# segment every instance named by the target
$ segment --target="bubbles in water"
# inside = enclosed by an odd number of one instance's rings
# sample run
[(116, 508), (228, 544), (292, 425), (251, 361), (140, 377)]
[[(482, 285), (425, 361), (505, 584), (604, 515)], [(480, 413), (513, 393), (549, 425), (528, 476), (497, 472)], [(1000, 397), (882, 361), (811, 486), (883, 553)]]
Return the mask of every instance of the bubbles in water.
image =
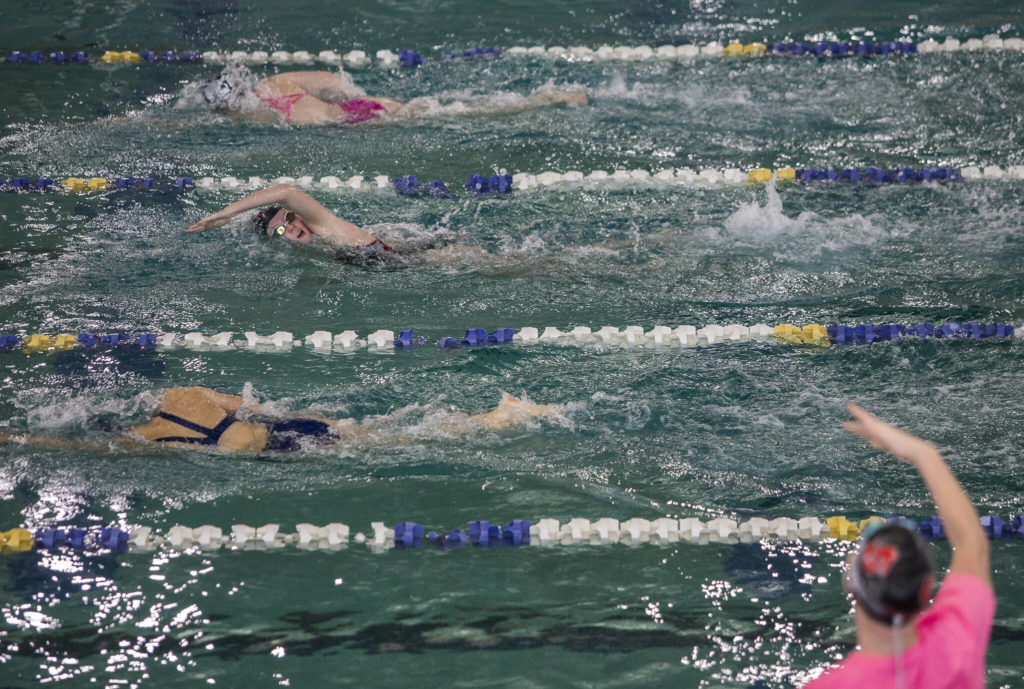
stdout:
[(763, 186), (766, 197), (765, 204), (760, 206), (756, 199), (740, 205), (724, 222), (724, 230), (716, 239), (735, 245), (757, 248), (771, 247), (776, 257), (791, 260), (800, 260), (809, 256), (816, 257), (827, 251), (836, 252), (857, 246), (872, 245), (892, 237), (891, 231), (879, 225), (880, 218), (853, 213), (832, 218), (810, 211), (801, 212), (794, 218), (785, 214), (781, 197), (773, 182)]

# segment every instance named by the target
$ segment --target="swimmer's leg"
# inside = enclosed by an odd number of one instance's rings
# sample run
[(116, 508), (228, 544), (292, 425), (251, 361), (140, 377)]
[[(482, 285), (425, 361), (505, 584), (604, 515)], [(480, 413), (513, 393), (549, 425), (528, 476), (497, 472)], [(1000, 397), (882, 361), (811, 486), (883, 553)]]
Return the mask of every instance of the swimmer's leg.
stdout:
[(585, 93), (578, 92), (560, 92), (544, 91), (532, 94), (527, 99), (530, 104), (536, 107), (561, 104), (576, 105), (588, 105), (588, 99)]
[(506, 395), (501, 400), (496, 408), (492, 411), (468, 417), (481, 426), (490, 430), (504, 430), (517, 426), (524, 425), (537, 418), (556, 419), (565, 418), (565, 413), (559, 405), (543, 405)]
[[(99, 453), (110, 452), (110, 443), (94, 442), (28, 435), (24, 434), (13, 434), (6, 432), (0, 432), (0, 444), (25, 445), (47, 449), (83, 451)], [(111, 441), (123, 447), (130, 448), (139, 444), (138, 440), (129, 436), (113, 436)]]

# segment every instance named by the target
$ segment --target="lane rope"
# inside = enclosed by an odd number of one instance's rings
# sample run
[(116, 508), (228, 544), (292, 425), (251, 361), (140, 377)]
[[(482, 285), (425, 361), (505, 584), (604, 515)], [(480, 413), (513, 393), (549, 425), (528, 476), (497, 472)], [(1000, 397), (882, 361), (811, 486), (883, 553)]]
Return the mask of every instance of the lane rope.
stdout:
[[(576, 170), (564, 172), (547, 171), (539, 173), (518, 172), (511, 175), (502, 169), (490, 175), (473, 174), (462, 188), (470, 195), (501, 194), (555, 186), (592, 188), (657, 187), (709, 188), (723, 186), (761, 185), (769, 183), (810, 185), (821, 184), (878, 186), (887, 185), (956, 183), (962, 180), (1009, 181), (1024, 180), (1024, 165), (988, 166), (932, 167), (800, 168), (786, 167), (775, 169), (760, 167), (748, 170), (738, 168), (712, 169), (670, 168), (654, 171), (639, 169), (594, 170), (588, 173)], [(381, 174), (370, 178), (357, 174), (343, 179), (334, 175), (315, 178), (311, 175), (268, 178), (258, 176), (191, 177), (158, 178), (150, 177), (63, 177), (20, 177), (0, 178), (0, 191), (11, 193), (61, 192), (83, 194), (98, 192), (141, 190), (163, 190), (250, 191), (276, 184), (287, 184), (314, 191), (337, 193), (352, 191), (388, 191), (407, 197), (452, 198), (452, 191), (442, 179), (422, 184), (414, 174), (393, 178)]]
[(234, 331), (208, 335), (198, 332), (180, 333), (42, 334), (0, 334), (0, 351), (32, 353), (125, 348), (172, 350), (179, 349), (222, 351), (239, 349), (286, 352), (302, 346), (325, 352), (364, 350), (377, 351), (414, 350), (430, 343), (441, 349), (473, 348), (487, 346), (550, 344), (585, 347), (594, 346), (649, 349), (659, 351), (733, 343), (753, 342), (816, 346), (865, 345), (908, 338), (927, 339), (1011, 340), (1024, 337), (1024, 327), (1002, 323), (956, 322), (938, 323), (922, 322), (910, 327), (895, 323), (846, 325), (839, 324), (777, 325), (709, 325), (699, 328), (693, 325), (655, 326), (648, 330), (640, 326), (604, 326), (596, 330), (584, 325), (563, 331), (556, 327), (498, 328), (490, 332), (483, 328), (466, 329), (462, 337), (444, 336), (432, 343), (411, 329), (401, 330), (397, 337), (394, 331), (381, 329), (361, 338), (355, 330), (347, 330), (337, 334), (321, 329), (298, 339), (289, 331), (277, 331), (269, 335), (261, 335), (254, 331), (243, 332), (244, 339), (236, 338)]
[(375, 66), (387, 68), (415, 68), (435, 62), (490, 60), (500, 57), (519, 58), (544, 58), (573, 63), (584, 62), (672, 60), (689, 60), (701, 58), (763, 58), (767, 57), (864, 58), (921, 54), (990, 51), (1024, 52), (1024, 39), (1017, 37), (1002, 38), (994, 33), (981, 38), (959, 39), (947, 37), (941, 43), (932, 37), (919, 42), (906, 40), (888, 41), (742, 42), (648, 46), (602, 45), (595, 49), (587, 46), (526, 46), (474, 48), (458, 53), (443, 53), (429, 59), (412, 50), (378, 50), (371, 56), (365, 51), (357, 49), (342, 53), (330, 49), (318, 51), (199, 51), (106, 50), (98, 55), (80, 51), (12, 51), (1, 59), (7, 65), (164, 64), (197, 63), (219, 64), (236, 63), (258, 65), (341, 65), (355, 70)]
[[(294, 532), (283, 532), (280, 524), (271, 523), (260, 526), (233, 524), (227, 532), (213, 524), (194, 527), (175, 525), (160, 533), (150, 526), (90, 528), (44, 528), (31, 532), (20, 527), (0, 533), (0, 553), (11, 554), (40, 550), (71, 549), (92, 552), (150, 551), (160, 549), (184, 551), (194, 548), (205, 551), (223, 549), (234, 550), (275, 549), (293, 546), (301, 549), (340, 550), (351, 544), (366, 545), (376, 551), (416, 548), (432, 545), (447, 551), (467, 546), (488, 547), (544, 546), (667, 545), (683, 542), (696, 545), (750, 543), (766, 540), (786, 542), (836, 540), (855, 541), (867, 527), (890, 522), (909, 523), (905, 518), (873, 516), (857, 521), (837, 514), (822, 521), (815, 517), (769, 519), (757, 517), (741, 522), (723, 516), (704, 522), (696, 518), (628, 519), (601, 518), (594, 521), (578, 517), (563, 523), (556, 519), (525, 520), (516, 519), (502, 525), (479, 520), (449, 531), (430, 531), (417, 522), (405, 521), (390, 527), (383, 521), (371, 522), (371, 533), (352, 533), (348, 524), (332, 523), (320, 526), (307, 523), (297, 524)], [(1024, 538), (1024, 516), (1013, 516), (1008, 522), (996, 515), (980, 516), (981, 526), (991, 540), (1018, 540)], [(928, 540), (946, 539), (941, 519), (933, 516), (913, 526)]]

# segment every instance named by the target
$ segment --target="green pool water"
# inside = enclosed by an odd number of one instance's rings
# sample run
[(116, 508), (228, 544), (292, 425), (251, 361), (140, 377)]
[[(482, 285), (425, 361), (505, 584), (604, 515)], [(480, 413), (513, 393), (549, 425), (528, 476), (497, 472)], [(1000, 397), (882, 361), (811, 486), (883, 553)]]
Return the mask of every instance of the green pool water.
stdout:
[[(157, 447), (78, 452), (0, 445), (0, 528), (279, 524), (343, 522), (367, 534), (372, 521), (415, 521), (442, 532), (476, 520), (692, 517), (931, 515), (932, 503), (912, 471), (841, 432), (845, 401), (855, 401), (938, 444), (982, 513), (1022, 514), (1022, 340), (903, 340), (870, 346), (820, 348), (751, 343), (662, 351), (547, 345), (382, 353), (207, 351), (0, 353), (0, 429), (106, 444), (102, 422), (126, 425), (148, 418), (160, 389), (191, 384), (278, 401), (282, 412), (308, 408), (373, 424), (378, 442), (259, 459)], [(630, 325), (965, 321), (1022, 323), (1024, 187), (1019, 181), (967, 181), (954, 185), (734, 187), (561, 187), (496, 197), (400, 198), (389, 192), (317, 193), (330, 210), (392, 241), (435, 237), (463, 247), (443, 262), (366, 269), (308, 248), (259, 242), (238, 221), (219, 231), (185, 236), (183, 228), (240, 196), (232, 191), (0, 194), (0, 332), (275, 332), (414, 330), (433, 341), (469, 328)], [(792, 687), (851, 649), (855, 635), (839, 580), (847, 543), (818, 543), (411, 550), (380, 553), (356, 544), (337, 552), (297, 550), (87, 554), (64, 551), (0, 556), (0, 685), (134, 686), (615, 687)], [(437, 99), (426, 117), (345, 129), (291, 128), (233, 120), (178, 102), (183, 89), (219, 73), (210, 65), (0, 66), (0, 176), (417, 176), (459, 187), (474, 173), (781, 166), (1020, 165), (1024, 54), (981, 52), (888, 58), (566, 64), (532, 57), (352, 72), (371, 95)], [(316, 3), (44, 3), (5, 9), (0, 52), (16, 49), (417, 50), (429, 58), (475, 46), (641, 44), (862, 37), (870, 29), (879, 40), (1024, 35), (1024, 17), (1018, 4), (753, 2), (546, 3), (377, 2), (327, 9)], [(992, 545), (998, 609), (988, 659), (989, 687), (1024, 687), (1020, 581), (1024, 543)], [(453, 437), (444, 430), (455, 412), (487, 412), (507, 393), (561, 406), (566, 420)], [(455, 110), (549, 87), (586, 90), (589, 106), (461, 116)], [(948, 564), (948, 544), (936, 544), (936, 562)]]

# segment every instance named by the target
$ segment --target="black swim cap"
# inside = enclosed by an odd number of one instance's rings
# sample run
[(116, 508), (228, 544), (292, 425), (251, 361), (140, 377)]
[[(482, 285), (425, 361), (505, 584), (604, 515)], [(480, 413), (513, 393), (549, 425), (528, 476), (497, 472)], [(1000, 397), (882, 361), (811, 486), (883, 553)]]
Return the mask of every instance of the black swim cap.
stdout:
[(266, 231), (270, 221), (283, 207), (281, 206), (269, 206), (253, 214), (250, 220), (250, 227), (261, 236), (266, 237)]
[(933, 581), (933, 570), (927, 546), (918, 533), (898, 524), (887, 524), (868, 536), (862, 545), (849, 575), (849, 587), (858, 603), (870, 617), (885, 624), (892, 625), (898, 616), (904, 619), (924, 608), (930, 598)]

